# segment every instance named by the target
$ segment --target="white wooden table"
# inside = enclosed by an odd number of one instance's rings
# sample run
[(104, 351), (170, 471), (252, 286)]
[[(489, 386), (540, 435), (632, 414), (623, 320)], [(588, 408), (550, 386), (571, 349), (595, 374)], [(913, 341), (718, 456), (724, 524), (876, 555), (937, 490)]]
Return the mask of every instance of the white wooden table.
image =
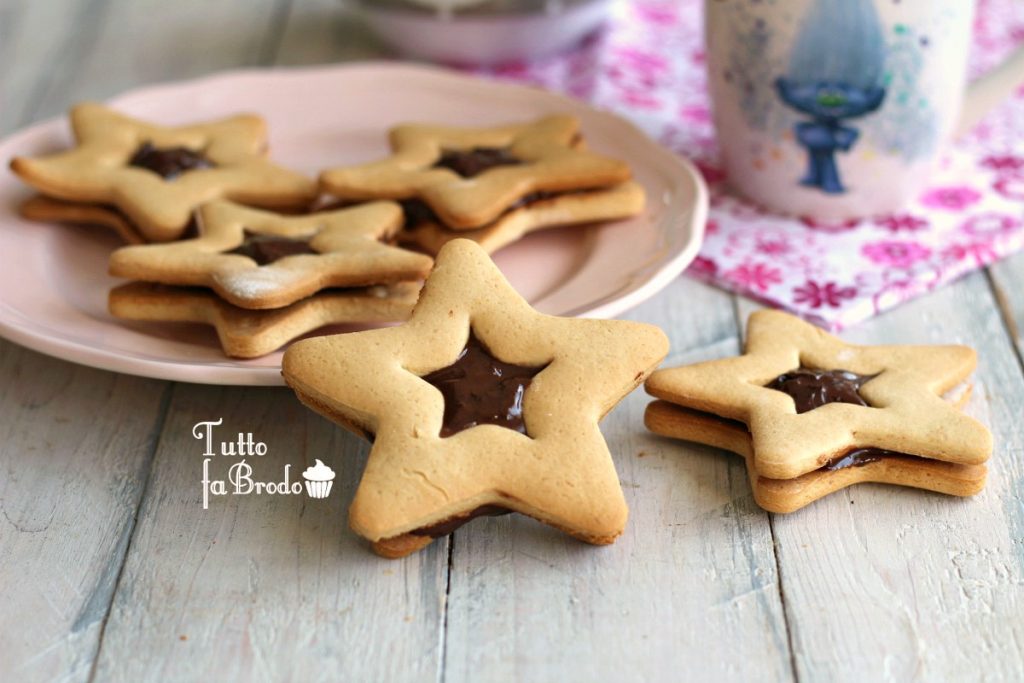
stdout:
[[(1019, 324), (1024, 323), (1024, 254), (856, 328), (845, 337), (859, 343), (966, 343), (981, 351), (973, 410), (991, 422), (996, 444), (988, 488), (970, 501), (869, 484), (848, 489), (787, 517), (767, 514), (754, 505), (740, 460), (710, 449), (656, 438), (641, 428), (645, 397), (637, 391), (603, 422), (632, 511), (626, 534), (610, 548), (591, 548), (520, 516), (479, 520), (403, 561), (380, 560), (346, 529), (345, 511), (367, 451), (363, 443), (303, 408), (287, 389), (218, 388), (147, 380), (79, 367), (0, 341), (0, 681), (340, 680), (355, 681), (733, 681), (1024, 680), (1024, 382)], [(243, 66), (320, 64), (374, 53), (334, 0), (84, 0), (42, 1), (0, 0), (0, 129), (7, 132), (87, 98), (104, 98), (132, 86)], [(332, 496), (320, 505), (302, 496), (231, 496), (200, 509), (200, 455), (190, 427), (220, 416), (230, 431), (253, 431), (270, 449), (260, 467), (300, 470), (319, 457), (342, 467)], [(683, 278), (628, 317), (662, 325), (673, 341), (669, 365), (736, 353), (750, 303)]]

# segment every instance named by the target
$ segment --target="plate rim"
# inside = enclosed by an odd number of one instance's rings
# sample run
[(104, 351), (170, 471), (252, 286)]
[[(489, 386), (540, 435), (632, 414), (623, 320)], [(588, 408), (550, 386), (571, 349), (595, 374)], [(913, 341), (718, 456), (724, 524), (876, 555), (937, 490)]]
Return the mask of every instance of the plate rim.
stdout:
[[(485, 78), (443, 67), (410, 63), (370, 60), (356, 63), (293, 67), (247, 67), (135, 87), (103, 101), (113, 106), (126, 100), (146, 98), (162, 91), (185, 87), (204, 87), (221, 80), (236, 80), (240, 78), (287, 77), (300, 73), (313, 75), (330, 72), (390, 72), (411, 77), (457, 81), (472, 88), (518, 90), (532, 98), (541, 96), (574, 108), (583, 107), (595, 114), (627, 128), (650, 143), (652, 152), (671, 165), (676, 165), (691, 182), (696, 197), (688, 215), (678, 217), (690, 225), (690, 237), (684, 247), (634, 290), (591, 307), (570, 312), (571, 317), (612, 318), (642, 303), (663, 289), (682, 272), (697, 254), (702, 243), (708, 211), (709, 195), (701, 174), (690, 161), (659, 144), (630, 120), (605, 108), (536, 86)], [(245, 366), (246, 360), (225, 358), (224, 365), (125, 356), (115, 351), (42, 332), (18, 321), (25, 313), (0, 301), (0, 336), (28, 349), (81, 365), (146, 378), (201, 384), (235, 386), (280, 386), (284, 384), (279, 367)], [(40, 130), (59, 125), (67, 126), (66, 116), (54, 116), (18, 129), (0, 139), (0, 146), (16, 144), (21, 137), (30, 138)]]

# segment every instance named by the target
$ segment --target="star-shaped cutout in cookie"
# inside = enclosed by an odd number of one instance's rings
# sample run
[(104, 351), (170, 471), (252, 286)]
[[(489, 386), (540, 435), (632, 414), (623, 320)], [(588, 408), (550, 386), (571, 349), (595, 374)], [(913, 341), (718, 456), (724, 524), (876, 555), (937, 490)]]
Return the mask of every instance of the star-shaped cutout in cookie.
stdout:
[(266, 310), (247, 310), (232, 305), (222, 300), (210, 291), (198, 288), (183, 288), (149, 283), (133, 282), (113, 288), (108, 296), (108, 309), (113, 316), (124, 320), (158, 322), (199, 323), (214, 327), (224, 353), (230, 357), (253, 358), (271, 353), (294, 339), (325, 326), (352, 323), (394, 322), (407, 318), (417, 298), (418, 286), (414, 283), (399, 283), (393, 286), (335, 290), (320, 293), (280, 309)]
[[(773, 487), (781, 492), (764, 506), (786, 512), (855, 481), (885, 481), (967, 495), (984, 483), (984, 464), (992, 450), (990, 431), (942, 397), (970, 375), (977, 361), (973, 349), (961, 346), (852, 346), (793, 316), (766, 309), (750, 316), (745, 355), (657, 371), (646, 383), (647, 391), (661, 400), (649, 405), (646, 421), (655, 432), (727, 448), (746, 456), (755, 488)], [(945, 472), (946, 485), (927, 483)], [(957, 481), (971, 483), (959, 488), (948, 483)], [(793, 387), (794, 375), (806, 376)]]
[[(651, 372), (667, 351), (667, 339), (658, 328), (637, 322), (557, 318), (536, 312), (515, 292), (480, 247), (468, 240), (455, 240), (442, 249), (409, 321), (401, 326), (299, 341), (284, 354), (283, 376), (305, 404), (374, 443), (350, 511), (350, 526), (384, 556), (397, 557), (421, 548), (472, 516), (510, 510), (523, 513), (593, 544), (611, 543), (623, 530), (628, 512), (608, 448), (597, 425), (600, 419)], [(493, 392), (499, 379), (513, 379), (503, 367), (487, 364), (487, 357), (517, 368), (513, 374), (520, 387), (522, 433), (517, 427), (512, 384)], [(478, 398), (452, 407), (445, 403), (475, 392), (450, 393), (444, 383), (461, 375), (474, 384)], [(472, 351), (478, 372), (469, 372), (459, 361)], [(478, 403), (480, 419), (466, 414)]]
[(353, 287), (422, 279), (430, 269), (432, 258), (383, 243), (395, 235), (403, 224), (403, 212), (396, 202), (374, 202), (338, 210), (302, 215), (284, 215), (245, 207), (226, 201), (216, 201), (199, 208), (199, 237), (168, 243), (124, 247), (112, 253), (109, 264), (110, 275), (163, 284), (210, 287), (231, 304), (250, 309), (278, 308), (295, 302), (327, 287)]
[(219, 197), (267, 208), (295, 208), (305, 206), (316, 197), (316, 184), (306, 176), (277, 166), (265, 158), (267, 137), (265, 121), (254, 115), (240, 115), (209, 123), (177, 127), (165, 127), (133, 119), (96, 103), (77, 104), (69, 113), (76, 146), (66, 151), (36, 158), (15, 157), (10, 168), (26, 182), (47, 196), (74, 202), (108, 204), (119, 209), (148, 241), (168, 241), (178, 238), (185, 229), (195, 208)]
[(417, 197), (426, 202), (448, 228), (458, 230), (479, 228), (492, 222), (522, 198), (536, 192), (563, 192), (612, 186), (628, 180), (631, 174), (628, 164), (584, 150), (579, 144), (579, 125), (574, 117), (554, 114), (530, 124), (478, 129), (419, 125), (398, 126), (390, 131), (392, 156), (377, 162), (328, 170), (321, 174), (321, 184), (326, 191), (344, 199), (408, 199)]

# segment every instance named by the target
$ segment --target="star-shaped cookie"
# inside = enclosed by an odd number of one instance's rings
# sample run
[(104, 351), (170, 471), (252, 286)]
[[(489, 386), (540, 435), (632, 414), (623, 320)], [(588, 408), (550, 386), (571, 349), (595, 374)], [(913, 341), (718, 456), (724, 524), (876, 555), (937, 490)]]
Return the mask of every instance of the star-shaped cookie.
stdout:
[(610, 454), (598, 427), (599, 420), (651, 372), (667, 351), (667, 339), (657, 327), (636, 322), (556, 318), (536, 312), (515, 292), (479, 246), (467, 240), (453, 240), (442, 249), (409, 321), (401, 326), (299, 341), (285, 352), (283, 377), (305, 404), (374, 443), (350, 511), (350, 526), (384, 556), (397, 557), (415, 551), (473, 516), (511, 510), (528, 515), (593, 544), (611, 543), (624, 529), (627, 509)]
[(395, 322), (407, 318), (417, 298), (418, 286), (413, 283), (399, 283), (393, 286), (335, 290), (320, 293), (280, 309), (256, 311), (239, 308), (226, 302), (207, 290), (196, 288), (182, 288), (149, 283), (134, 282), (115, 287), (108, 296), (108, 310), (117, 318), (136, 321), (198, 323), (214, 326), (226, 356), (241, 358), (254, 358), (273, 352), (294, 339), (325, 326), (346, 323)]
[(636, 215), (643, 211), (645, 199), (643, 187), (631, 181), (610, 188), (562, 194), (547, 198), (539, 198), (504, 214), (491, 224), (474, 230), (456, 231), (447, 228), (437, 220), (426, 220), (414, 225), (407, 225), (397, 236), (398, 243), (413, 246), (434, 255), (448, 242), (458, 238), (465, 238), (476, 242), (489, 253), (493, 253), (533, 232), (559, 227), (583, 225), (600, 221), (618, 220)]
[(661, 399), (648, 406), (646, 424), (655, 432), (726, 448), (746, 457), (758, 503), (772, 511), (791, 511), (844, 486), (864, 480), (894, 483), (968, 496), (982, 488), (992, 443), (989, 431), (942, 396), (965, 381), (977, 362), (974, 350), (961, 346), (852, 346), (793, 316), (768, 309), (750, 316), (745, 355), (655, 372), (646, 384), (647, 392)]
[(632, 173), (626, 163), (584, 150), (579, 144), (579, 125), (575, 117), (554, 114), (529, 124), (482, 128), (403, 125), (390, 130), (390, 141), (393, 154), (386, 159), (357, 166), (330, 169), (320, 174), (321, 185), (327, 192), (344, 199), (407, 199), (417, 197), (426, 202), (448, 228), (458, 230), (479, 228), (492, 222), (518, 201), (535, 192), (563, 192), (604, 187), (627, 181)]
[(112, 253), (109, 264), (110, 275), (163, 284), (210, 287), (228, 302), (250, 310), (283, 307), (327, 287), (353, 287), (422, 279), (430, 269), (431, 257), (383, 243), (397, 233), (404, 221), (401, 207), (393, 202), (374, 202), (347, 208), (304, 215), (285, 215), (244, 207), (224, 200), (204, 204), (198, 212), (199, 237), (178, 242), (124, 247)]
[(316, 184), (304, 175), (279, 167), (266, 159), (266, 125), (258, 115), (243, 115), (198, 125), (165, 127), (133, 119), (96, 103), (77, 104), (69, 113), (76, 146), (69, 150), (37, 158), (15, 157), (10, 167), (23, 180), (47, 196), (74, 202), (109, 204), (123, 212), (138, 231), (149, 241), (175, 240), (182, 234), (195, 208), (207, 201), (224, 198), (267, 208), (293, 208), (305, 206), (316, 197)]

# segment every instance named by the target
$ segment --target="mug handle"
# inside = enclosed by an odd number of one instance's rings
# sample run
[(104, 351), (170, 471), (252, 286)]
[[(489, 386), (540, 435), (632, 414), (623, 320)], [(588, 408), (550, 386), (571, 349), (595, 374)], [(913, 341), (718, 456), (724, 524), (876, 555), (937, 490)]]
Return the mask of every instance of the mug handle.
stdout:
[(956, 129), (956, 137), (968, 132), (992, 109), (1012, 94), (1016, 88), (1024, 85), (1024, 46), (1020, 46), (999, 65), (975, 80), (968, 87)]

